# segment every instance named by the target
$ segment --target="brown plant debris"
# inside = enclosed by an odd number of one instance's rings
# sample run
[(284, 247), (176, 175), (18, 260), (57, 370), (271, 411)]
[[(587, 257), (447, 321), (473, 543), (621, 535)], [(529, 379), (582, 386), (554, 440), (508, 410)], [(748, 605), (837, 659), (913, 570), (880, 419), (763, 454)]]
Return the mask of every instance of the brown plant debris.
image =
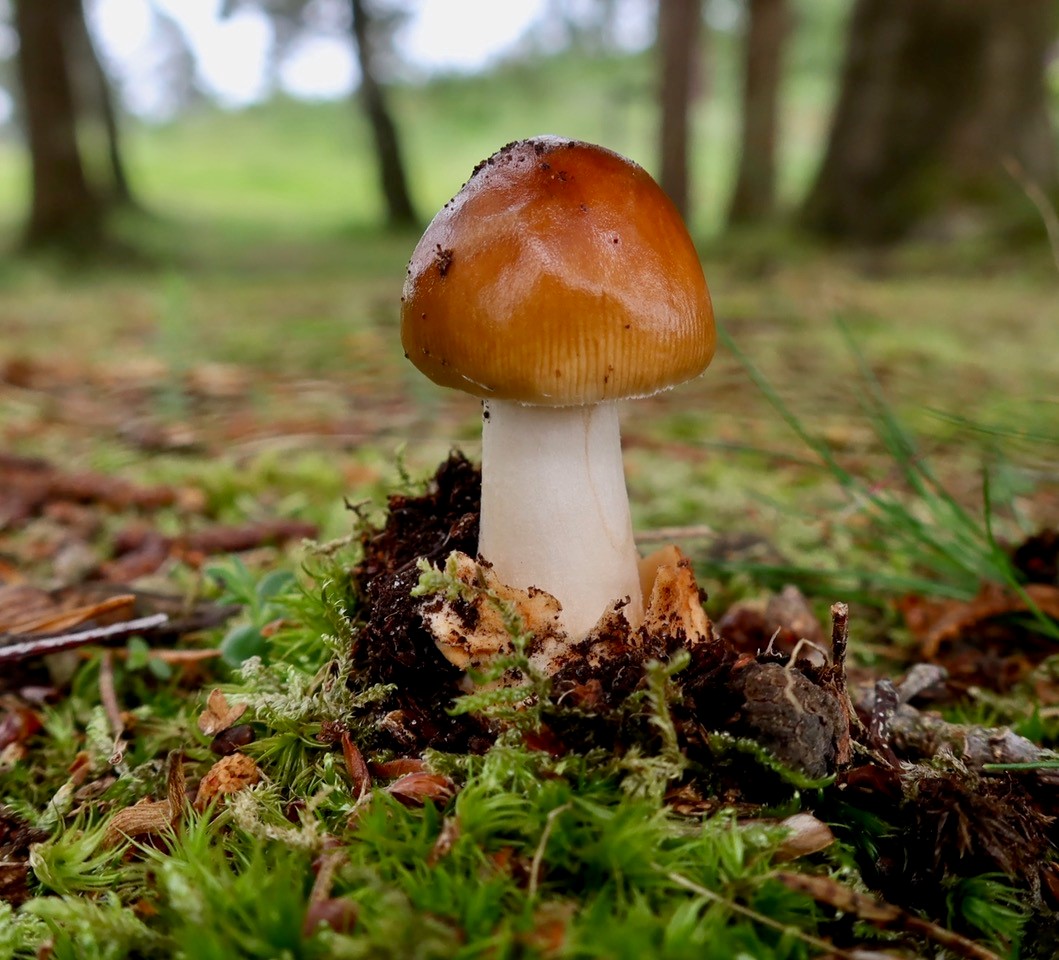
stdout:
[[(904, 683), (895, 688), (887, 681), (879, 681), (874, 689), (862, 688), (856, 696), (857, 709), (866, 715), (875, 713), (880, 698), (892, 697), (885, 712), (885, 721), (871, 723), (876, 735), (902, 759), (912, 762), (930, 761), (943, 756), (952, 758), (965, 768), (980, 772), (987, 766), (1016, 764), (1029, 766), (1059, 759), (1059, 754), (1040, 747), (1006, 727), (985, 727), (980, 725), (950, 723), (935, 713), (918, 709), (906, 702), (919, 690), (917, 685), (908, 686)], [(1027, 770), (1026, 775), (1048, 785), (1059, 787), (1059, 770), (1041, 767)]]
[(264, 546), (278, 546), (292, 541), (315, 537), (319, 529), (313, 524), (296, 520), (274, 519), (241, 525), (216, 525), (175, 537), (168, 537), (150, 528), (139, 526), (130, 528), (119, 535), (114, 544), (115, 558), (102, 566), (100, 572), (105, 579), (116, 582), (127, 582), (154, 573), (173, 557), (193, 567), (201, 566), (208, 556), (244, 552)]
[(1032, 612), (1035, 608), (1046, 616), (1059, 620), (1059, 586), (1033, 582), (1024, 588), (1024, 595), (987, 582), (970, 602), (951, 601), (908, 607), (906, 618), (920, 644), (920, 653), (927, 659), (935, 659), (943, 644), (951, 643), (961, 638), (971, 637), (989, 621), (1014, 614)]
[(784, 819), (779, 825), (788, 831), (787, 835), (776, 850), (774, 856), (777, 861), (789, 861), (822, 851), (834, 842), (834, 835), (826, 823), (809, 813), (798, 813)]
[(802, 592), (795, 585), (787, 585), (777, 594), (755, 601), (740, 601), (730, 607), (718, 623), (718, 630), (735, 649), (742, 653), (756, 654), (767, 649), (773, 652), (790, 656), (798, 645), (804, 641), (803, 653), (823, 664), (826, 641), (823, 629)]
[(41, 512), (47, 504), (58, 501), (96, 504), (116, 510), (154, 511), (175, 504), (178, 494), (171, 486), (142, 487), (108, 475), (86, 472), (68, 473), (43, 460), (0, 453), (0, 529), (22, 523)]
[(899, 907), (854, 890), (829, 877), (798, 873), (780, 872), (775, 877), (791, 890), (806, 895), (819, 902), (882, 929), (905, 932), (925, 939), (949, 950), (953, 956), (973, 960), (1002, 960), (997, 954), (952, 931), (907, 912)]
[(218, 760), (200, 781), (194, 803), (195, 810), (201, 813), (216, 799), (238, 792), (261, 781), (261, 773), (253, 759), (244, 754), (236, 752)]
[(418, 602), (411, 594), (419, 579), (418, 558), (441, 563), (452, 549), (472, 554), (477, 546), (480, 499), (480, 474), (464, 456), (455, 453), (440, 466), (432, 483), (424, 496), (392, 495), (385, 527), (364, 535), (364, 557), (354, 572), (354, 586), (366, 614), (353, 651), (358, 674), (370, 682), (394, 684), (397, 689), (385, 705), (389, 712), (384, 736), (400, 754), (411, 754), (428, 745), (452, 750), (486, 749), (494, 739), (485, 723), (472, 717), (453, 717), (448, 712), (462, 672), (443, 658), (423, 624)]
[(178, 829), (187, 806), (186, 785), (182, 758), (178, 753), (170, 756), (167, 780), (166, 798), (162, 800), (145, 799), (114, 814), (109, 822), (105, 836), (105, 843), (112, 845), (129, 838), (161, 834), (170, 829)]
[(423, 806), (428, 800), (439, 806), (444, 806), (458, 792), (455, 783), (449, 778), (443, 775), (424, 772), (406, 774), (387, 786), (386, 791), (392, 796), (406, 806)]
[(47, 839), (47, 832), (31, 826), (8, 810), (0, 806), (0, 901), (16, 906), (28, 899), (30, 895), (28, 885), (30, 876), (29, 853), (31, 845)]
[[(653, 664), (670, 664), (678, 654), (686, 665), (668, 680), (666, 709), (686, 771), (666, 786), (666, 801), (675, 812), (695, 816), (727, 805), (750, 817), (788, 795), (798, 777), (836, 780), (822, 792), (817, 816), (795, 825), (785, 857), (821, 850), (832, 839), (823, 821), (842, 824), (852, 807), (887, 828), (867, 844), (854, 843), (862, 876), (888, 903), (879, 906), (895, 929), (929, 938), (928, 928), (905, 927), (905, 911), (945, 916), (946, 879), (1000, 871), (1042, 911), (1059, 882), (1054, 866), (1059, 845), (1054, 770), (997, 771), (993, 763), (1035, 762), (1052, 756), (1006, 730), (949, 724), (910, 705), (943, 687), (947, 671), (940, 663), (918, 664), (900, 681), (850, 686), (845, 669), (851, 622), (845, 603), (832, 604), (830, 638), (795, 590), (721, 619), (719, 630), (710, 624), (690, 567), (675, 548), (666, 548), (644, 561), (645, 627), (632, 629), (616, 603), (586, 637), (572, 642), (558, 631), (558, 601), (539, 590), (515, 590), (499, 582), (489, 565), (476, 557), (480, 477), (467, 460), (455, 454), (440, 467), (425, 496), (393, 496), (386, 526), (364, 534), (364, 561), (353, 571), (353, 588), (362, 601), (353, 650), (357, 684), (393, 683), (395, 691), (366, 717), (375, 732), (365, 746), (407, 758), (366, 765), (371, 777), (392, 782), (388, 790), (405, 803), (444, 802), (450, 787), (415, 757), (428, 747), (474, 752), (488, 749), (501, 729), (500, 721), (449, 712), (455, 699), (469, 690), (488, 696), (482, 675), (502, 655), (520, 664), (498, 602), (517, 613), (527, 640), (528, 666), (510, 667), (507, 676), (490, 671), (489, 684), (524, 691), (540, 722), (522, 733), (524, 744), (558, 757), (570, 750), (661, 750), (659, 727), (644, 705), (659, 694)], [(977, 637), (988, 608), (982, 600), (931, 629), (959, 629)], [(445, 574), (440, 593), (413, 598), (422, 559)], [(1018, 604), (1006, 597), (988, 611), (1019, 612)], [(943, 638), (933, 648), (941, 661), (956, 641)], [(363, 781), (355, 757), (346, 759), (354, 785)]]
[[(875, 692), (859, 691), (856, 698), (859, 711), (875, 713), (864, 755), (839, 778), (846, 801), (901, 828), (879, 839), (876, 856), (860, 865), (866, 880), (892, 902), (937, 916), (944, 912), (943, 878), (950, 875), (965, 876), (999, 872), (1026, 889), (1032, 903), (1041, 903), (1041, 891), (1048, 888), (1050, 863), (1059, 851), (1059, 829), (1054, 812), (1059, 770), (1034, 765), (1055, 757), (1007, 729), (949, 723), (902, 701), (919, 687), (909, 681), (896, 687), (888, 681), (878, 681)], [(1030, 764), (1027, 770), (990, 772), (990, 764), (1017, 763)], [(880, 695), (887, 705), (883, 714), (877, 713)]]
[(88, 623), (105, 625), (128, 619), (133, 610), (136, 597), (127, 593), (121, 593), (84, 605), (69, 607), (46, 592), (23, 585), (12, 587), (0, 587), (0, 604), (6, 612), (6, 619), (0, 619), (0, 634), (32, 635), (37, 634), (59, 634)]
[(213, 689), (208, 696), (206, 707), (198, 717), (197, 724), (200, 731), (207, 736), (213, 736), (233, 726), (248, 708), (248, 704), (244, 702), (230, 706), (222, 690)]
[(1012, 562), (1027, 583), (1059, 585), (1059, 529), (1047, 528), (1027, 538), (1012, 551)]
[(353, 787), (353, 794), (358, 799), (365, 797), (370, 791), (372, 786), (372, 778), (366, 762), (360, 750), (350, 736), (348, 731), (343, 731), (341, 741), (344, 762)]
[(950, 689), (957, 694), (973, 686), (998, 691), (1008, 691), (1045, 658), (1059, 651), (1059, 644), (1040, 630), (1036, 618), (1042, 616), (1059, 623), (1059, 583), (1029, 582), (1017, 591), (994, 583), (985, 583), (971, 601), (931, 600), (916, 596), (904, 597), (898, 606), (918, 646), (919, 655), (925, 660), (942, 664), (950, 674)]

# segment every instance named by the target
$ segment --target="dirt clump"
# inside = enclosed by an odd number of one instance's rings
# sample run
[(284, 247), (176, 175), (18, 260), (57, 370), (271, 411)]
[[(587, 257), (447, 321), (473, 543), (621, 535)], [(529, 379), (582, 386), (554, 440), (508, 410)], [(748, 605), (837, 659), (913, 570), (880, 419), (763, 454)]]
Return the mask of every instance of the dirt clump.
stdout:
[[(542, 710), (555, 740), (572, 748), (604, 743), (616, 749), (658, 734), (626, 708), (632, 697), (645, 689), (650, 664), (670, 662), (682, 650), (689, 661), (676, 677), (673, 711), (677, 732), (688, 754), (706, 770), (713, 764), (708, 731), (725, 731), (733, 737), (753, 739), (780, 762), (813, 779), (835, 773), (849, 732), (844, 703), (816, 665), (764, 650), (758, 658), (738, 651), (716, 632), (703, 610), (689, 562), (672, 546), (644, 559), (641, 574), (646, 599), (644, 623), (633, 629), (625, 617), (623, 601), (616, 602), (587, 636), (572, 640), (560, 633), (557, 600), (540, 590), (523, 591), (498, 583), (488, 564), (476, 559), (481, 474), (461, 454), (454, 454), (440, 467), (423, 496), (394, 495), (385, 526), (364, 536), (364, 558), (353, 574), (366, 614), (358, 632), (354, 654), (360, 680), (395, 685), (376, 726), (384, 746), (404, 754), (434, 748), (483, 750), (494, 741), (498, 728), (484, 719), (449, 713), (455, 697), (473, 688), (472, 676), (497, 658), (513, 654), (512, 639), (499, 612), (504, 603), (515, 610), (531, 639), (525, 652), (532, 670), (550, 679), (550, 702)], [(446, 567), (461, 589), (424, 598), (412, 597), (424, 561), (439, 569)], [(514, 687), (528, 679), (516, 670), (491, 682)]]

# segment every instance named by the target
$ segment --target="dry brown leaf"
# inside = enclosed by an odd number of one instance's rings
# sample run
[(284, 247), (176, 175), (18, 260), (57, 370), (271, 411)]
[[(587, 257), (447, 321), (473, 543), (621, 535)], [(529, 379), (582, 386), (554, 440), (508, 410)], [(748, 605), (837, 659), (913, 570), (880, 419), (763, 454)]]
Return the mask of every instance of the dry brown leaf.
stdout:
[(92, 769), (93, 763), (92, 756), (87, 750), (81, 750), (74, 757), (67, 769), (70, 779), (76, 787), (84, 783)]
[(253, 383), (250, 372), (243, 368), (232, 364), (217, 362), (205, 362), (196, 365), (187, 372), (186, 377), (187, 388), (193, 394), (211, 399), (228, 400), (237, 399), (245, 394)]
[(131, 594), (122, 594), (107, 598), (98, 602), (63, 611), (54, 610), (44, 614), (37, 612), (25, 619), (7, 624), (7, 632), (18, 634), (62, 633), (90, 621), (97, 622), (103, 625), (132, 619), (136, 598)]
[(244, 754), (234, 753), (217, 761), (200, 781), (194, 805), (196, 811), (202, 812), (215, 798), (238, 792), (259, 782), (262, 778), (261, 772), (252, 758)]
[(53, 615), (56, 609), (55, 601), (45, 590), (23, 583), (11, 583), (0, 587), (0, 633), (13, 633), (17, 624), (46, 616)]
[(566, 944), (566, 936), (567, 930), (576, 913), (576, 905), (566, 902), (548, 901), (540, 905), (534, 913), (532, 928), (519, 938), (536, 953), (546, 958), (559, 956)]
[(955, 640), (989, 620), (1006, 615), (1030, 612), (1033, 605), (1046, 616), (1059, 620), (1059, 587), (1046, 584), (1029, 584), (1024, 587), (1025, 597), (994, 583), (985, 583), (971, 602), (953, 601), (932, 602), (913, 597), (906, 598), (901, 607), (906, 622), (919, 642), (923, 656), (927, 659), (935, 659), (943, 645)]
[(187, 802), (182, 757), (177, 753), (170, 755), (166, 799), (156, 801), (145, 798), (132, 806), (119, 811), (112, 817), (105, 834), (105, 843), (111, 845), (127, 838), (158, 834), (169, 828), (178, 827)]
[(344, 761), (353, 786), (353, 793), (358, 799), (364, 796), (371, 789), (372, 783), (371, 775), (366, 762), (361, 752), (350, 736), (348, 731), (343, 731), (341, 741)]
[(427, 800), (433, 801), (439, 806), (443, 806), (455, 795), (457, 788), (452, 780), (443, 775), (421, 772), (411, 773), (401, 777), (386, 788), (388, 793), (406, 806), (424, 806)]
[(213, 689), (208, 697), (206, 707), (199, 716), (197, 722), (199, 730), (206, 736), (213, 736), (234, 725), (245, 712), (248, 706), (246, 702), (233, 705), (229, 705), (225, 696), (220, 689)]
[(834, 842), (834, 836), (828, 825), (809, 813), (799, 813), (785, 819), (779, 824), (788, 830), (788, 834), (776, 850), (775, 858), (780, 861), (788, 861), (817, 852), (826, 848)]
[(374, 762), (369, 765), (370, 772), (383, 779), (393, 779), (413, 773), (426, 772), (425, 762), (418, 758), (398, 758), (390, 761)]
[(41, 728), (42, 722), (39, 714), (23, 701), (13, 697), (4, 697), (0, 704), (4, 709), (4, 713), (0, 723), (0, 750), (6, 749), (10, 744), (22, 744)]
[(311, 901), (307, 908), (302, 927), (303, 937), (310, 937), (320, 925), (324, 925), (339, 933), (349, 933), (355, 928), (359, 917), (359, 906), (348, 897), (328, 898)]
[(450, 853), (455, 842), (459, 839), (461, 832), (460, 824), (458, 818), (454, 816), (446, 816), (443, 820), (441, 829), (427, 859), (427, 865), (433, 866)]

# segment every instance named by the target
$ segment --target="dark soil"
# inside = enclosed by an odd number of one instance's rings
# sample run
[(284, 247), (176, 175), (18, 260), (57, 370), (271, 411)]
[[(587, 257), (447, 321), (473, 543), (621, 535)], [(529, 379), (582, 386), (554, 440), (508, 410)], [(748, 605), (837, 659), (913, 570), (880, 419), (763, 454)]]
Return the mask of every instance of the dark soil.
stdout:
[[(831, 661), (822, 667), (770, 645), (772, 623), (739, 617), (734, 643), (721, 636), (691, 646), (690, 664), (675, 677), (676, 691), (669, 708), (680, 744), (689, 761), (687, 777), (673, 793), (697, 798), (692, 810), (728, 805), (774, 809), (792, 800), (795, 778), (833, 779), (818, 795), (818, 811), (833, 822), (874, 822), (878, 834), (860, 835), (851, 827), (846, 838), (858, 853), (863, 876), (890, 901), (937, 918), (946, 915), (946, 878), (1001, 873), (1021, 889), (1041, 916), (1051, 917), (1059, 887), (1059, 777), (1033, 772), (989, 773), (982, 766), (992, 761), (989, 731), (949, 726), (966, 748), (895, 732), (899, 688), (886, 679), (876, 684), (875, 707), (855, 714), (847, 692), (844, 667), (845, 621), (836, 614)], [(355, 587), (364, 604), (355, 647), (358, 683), (389, 683), (396, 689), (376, 718), (379, 747), (412, 757), (429, 747), (474, 752), (487, 750), (499, 731), (486, 720), (448, 713), (460, 690), (461, 673), (440, 654), (421, 620), (420, 601), (410, 595), (419, 578), (418, 558), (441, 564), (453, 549), (475, 556), (481, 475), (462, 455), (454, 454), (441, 466), (424, 496), (392, 496), (386, 526), (364, 537), (364, 559), (354, 572)], [(544, 727), (530, 737), (531, 745), (555, 753), (601, 747), (620, 752), (635, 744), (645, 751), (660, 748), (659, 735), (642, 708), (628, 709), (645, 686), (648, 662), (669, 660), (685, 644), (682, 636), (633, 641), (619, 626), (602, 641), (609, 653), (601, 667), (572, 654), (552, 679), (552, 702), (543, 706)], [(1047, 573), (1054, 543), (1035, 543), (1022, 558), (1027, 567)], [(753, 747), (733, 752), (717, 748), (716, 732)], [(1022, 740), (1015, 746), (1039, 757), (1040, 750)], [(902, 718), (919, 714), (906, 704)], [(762, 752), (777, 763), (760, 763)]]

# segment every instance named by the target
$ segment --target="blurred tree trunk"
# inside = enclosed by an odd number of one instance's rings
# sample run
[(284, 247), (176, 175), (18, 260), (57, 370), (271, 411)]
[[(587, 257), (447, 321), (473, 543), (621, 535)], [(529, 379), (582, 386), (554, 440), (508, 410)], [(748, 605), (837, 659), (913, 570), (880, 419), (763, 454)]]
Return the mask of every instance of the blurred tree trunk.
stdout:
[(415, 226), (418, 222), (408, 188), (396, 127), (385, 100), (383, 89), (376, 75), (371, 36), (372, 20), (363, 0), (350, 0), (352, 13), (352, 27), (361, 73), (360, 95), (373, 135), (378, 170), (390, 226)]
[(807, 226), (830, 236), (876, 242), (892, 241), (929, 222), (946, 227), (946, 219), (1027, 202), (1003, 166), (1017, 163), (1028, 180), (1045, 190), (1055, 190), (1057, 179), (1055, 144), (1047, 109), (1046, 61), (1056, 31), (1057, 4), (1043, 0), (857, 0), (851, 23), (841, 90), (824, 162), (803, 211)]
[(82, 0), (76, 0), (76, 13), (71, 22), (71, 40), (76, 54), (72, 57), (72, 75), (75, 79), (74, 87), (78, 95), (79, 115), (86, 121), (91, 121), (100, 127), (100, 136), (90, 138), (93, 145), (101, 142), (104, 159), (98, 180), (105, 185), (105, 200), (111, 205), (133, 207), (137, 205), (129, 182), (121, 148), (119, 122), (110, 82), (102, 65), (88, 29)]
[(701, 19), (700, 0), (658, 0), (657, 53), (661, 72), (659, 92), (661, 121), (660, 134), (660, 184), (685, 219), (689, 209), (689, 134), (690, 114), (697, 74), (697, 57)]
[(31, 155), (32, 201), (25, 237), (27, 246), (58, 245), (73, 247), (87, 246), (98, 236), (102, 223), (102, 206), (87, 180), (77, 142), (76, 109), (71, 81), (69, 41), (72, 19), (80, 14), (80, 0), (15, 0), (15, 22), (20, 41), (18, 59), (24, 122)]
[(762, 221), (771, 218), (775, 211), (775, 162), (777, 139), (778, 105), (782, 66), (782, 55), (788, 27), (787, 0), (748, 0), (747, 9), (748, 18), (744, 52), (744, 77), (742, 101), (742, 130), (740, 167), (729, 213), (730, 224)]

